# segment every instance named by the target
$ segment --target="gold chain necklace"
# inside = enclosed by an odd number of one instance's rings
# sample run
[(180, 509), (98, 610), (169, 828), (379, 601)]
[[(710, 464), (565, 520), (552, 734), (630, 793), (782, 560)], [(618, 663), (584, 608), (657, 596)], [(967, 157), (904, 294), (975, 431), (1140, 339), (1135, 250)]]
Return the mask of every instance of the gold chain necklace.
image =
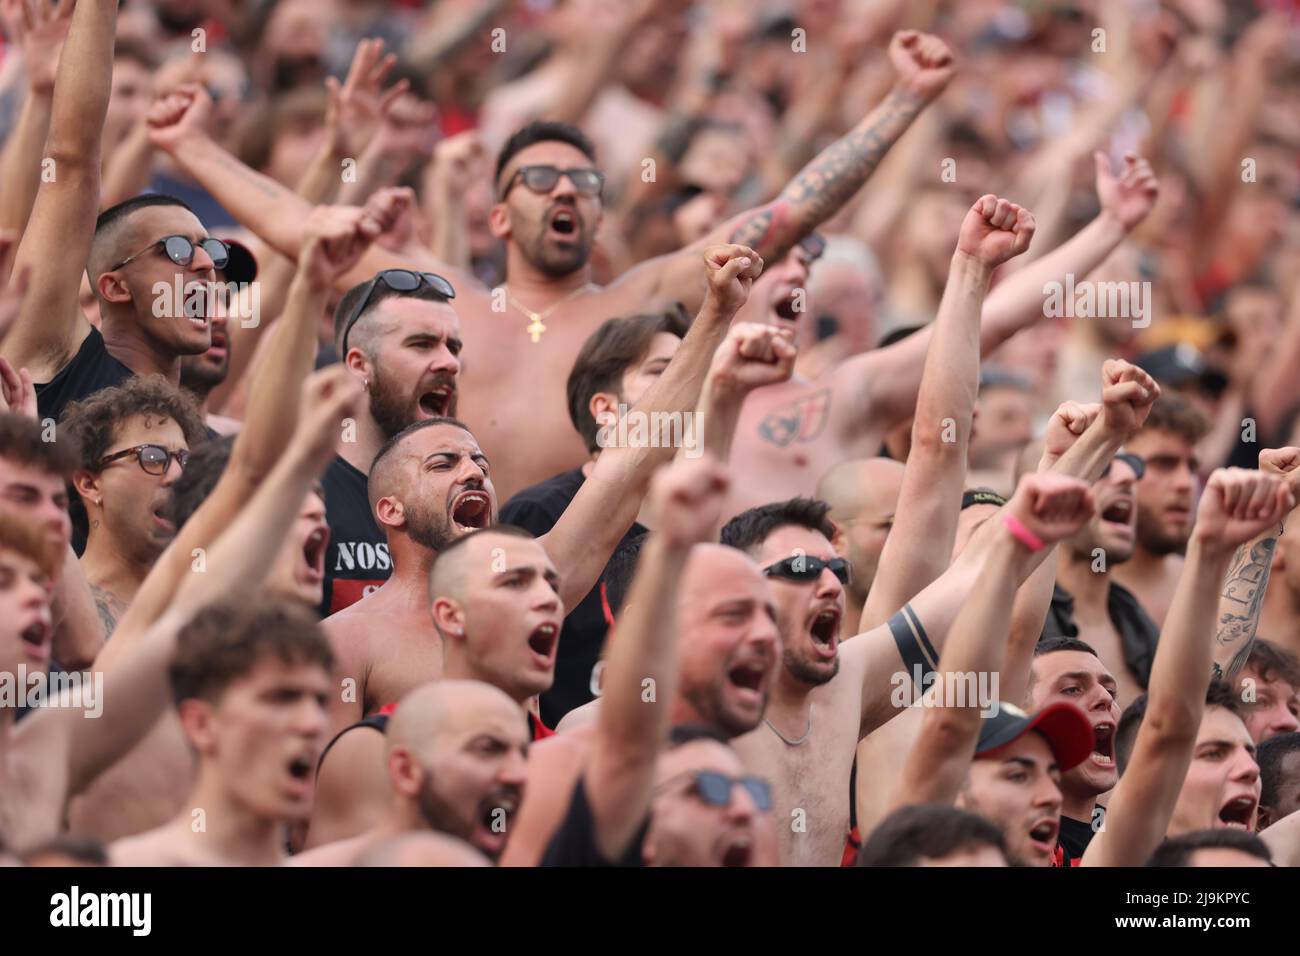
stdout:
[(577, 288), (541, 312), (535, 312), (520, 304), (509, 292), (506, 285), (507, 301), (524, 314), (531, 321), (526, 330), (530, 334), (533, 344), (538, 343), (542, 334), (547, 330), (543, 320), (562, 305), (591, 289), (593, 284), (587, 283), (581, 287)]

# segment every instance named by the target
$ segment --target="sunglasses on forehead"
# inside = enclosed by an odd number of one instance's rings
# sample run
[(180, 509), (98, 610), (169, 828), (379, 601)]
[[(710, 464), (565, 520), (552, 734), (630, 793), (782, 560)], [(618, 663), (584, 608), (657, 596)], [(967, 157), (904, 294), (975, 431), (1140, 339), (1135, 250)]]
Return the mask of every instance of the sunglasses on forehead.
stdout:
[(196, 243), (187, 237), (180, 235), (171, 235), (157, 240), (145, 248), (114, 265), (109, 271), (119, 269), (151, 251), (161, 249), (172, 262), (180, 266), (189, 266), (193, 261), (196, 248), (201, 248), (212, 258), (214, 269), (223, 269), (229, 262), (230, 248), (225, 242), (214, 238), (205, 238)]
[(378, 285), (382, 282), (389, 290), (401, 294), (414, 292), (427, 283), (434, 293), (442, 299), (448, 301), (455, 298), (455, 291), (448, 279), (430, 272), (418, 272), (402, 269), (390, 269), (379, 272), (367, 285), (357, 304), (352, 310), (345, 323), (341, 346), (341, 355), (346, 356), (348, 348), (348, 338), (351, 329), (365, 311), (371, 300)]
[(577, 192), (585, 197), (592, 198), (599, 196), (603, 190), (604, 174), (592, 168), (573, 168), (563, 169), (549, 165), (529, 165), (518, 168), (503, 189), (501, 195), (503, 201), (520, 180), (530, 191), (543, 194), (551, 191), (563, 176), (568, 178)]
[(1105, 478), (1109, 475), (1113, 462), (1117, 460), (1126, 463), (1133, 471), (1135, 475), (1135, 479), (1140, 480), (1144, 476), (1146, 468), (1145, 460), (1141, 456), (1131, 453), (1124, 452), (1115, 455), (1111, 462), (1106, 465), (1100, 477)]
[(798, 582), (809, 582), (817, 580), (823, 571), (829, 569), (842, 584), (847, 585), (851, 580), (851, 566), (847, 560), (839, 557), (826, 561), (815, 557), (803, 555), (796, 555), (773, 564), (763, 569), (763, 575)]

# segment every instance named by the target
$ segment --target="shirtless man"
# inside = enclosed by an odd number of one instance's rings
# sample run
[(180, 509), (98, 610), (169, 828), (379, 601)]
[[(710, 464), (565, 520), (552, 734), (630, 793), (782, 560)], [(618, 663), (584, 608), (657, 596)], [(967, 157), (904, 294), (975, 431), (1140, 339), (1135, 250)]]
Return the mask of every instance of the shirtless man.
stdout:
[[(492, 525), (498, 516), (495, 468), (465, 425), (450, 419), (432, 419), (410, 427), (389, 442), (375, 457), (368, 485), (372, 511), (388, 533), (395, 574), (374, 593), (326, 620), (325, 627), (338, 654), (344, 679), (353, 681), (332, 705), (336, 732), (395, 700), (416, 685), (439, 676), (443, 654), (429, 623), (428, 572), (439, 551), (467, 531)], [(672, 448), (607, 447), (597, 459), (590, 475), (552, 530), (538, 539), (561, 572), (563, 607), (575, 607), (590, 590), (612, 552), (635, 519), (653, 467), (672, 456)], [(767, 365), (772, 375), (789, 374), (789, 360), (768, 363), (742, 360), (715, 369), (709, 362), (761, 264), (742, 246), (711, 247), (704, 259), (710, 292), (697, 319), (667, 368), (629, 415), (693, 409), (707, 368), (715, 379), (749, 365)], [(731, 426), (721, 420), (704, 435), (730, 435)]]
[(203, 419), (193, 398), (157, 376), (129, 378), (120, 385), (104, 389), (67, 407), (60, 428), (71, 438), (81, 457), (72, 481), (83, 504), (89, 527), (82, 564), (109, 638), (156, 561), (174, 537), (175, 527), (168, 516), (171, 487), (183, 471), (190, 449), (208, 438)]
[[(929, 346), (935, 334), (933, 325), (890, 346), (851, 356), (812, 380), (796, 375), (788, 382), (753, 392), (743, 409), (733, 452), (733, 464), (748, 480), (736, 483), (726, 513), (729, 517), (745, 509), (794, 496), (811, 494), (819, 478), (840, 462), (876, 456), (889, 430), (913, 415)], [(1099, 163), (1096, 182), (1101, 211), (1096, 219), (1067, 242), (1008, 276), (989, 291), (980, 310), (978, 353), (984, 357), (1021, 330), (1042, 319), (1042, 286), (1067, 274), (1086, 275), (1099, 265), (1148, 214), (1156, 201), (1158, 186), (1148, 162), (1129, 156), (1119, 177)], [(793, 329), (816, 313), (805, 292), (815, 245), (808, 239), (779, 260), (770, 261), (739, 318)]]
[(1156, 402), (1144, 427), (1127, 442), (1125, 448), (1145, 461), (1146, 471), (1137, 485), (1136, 545), (1131, 558), (1114, 570), (1114, 578), (1130, 591), (1158, 627), (1163, 624), (1176, 588), (1192, 526), (1199, 468), (1196, 446), (1209, 428), (1203, 417), (1184, 398), (1170, 393)]
[[(887, 54), (897, 77), (887, 97), (854, 129), (815, 158), (772, 202), (740, 215), (680, 252), (641, 263), (604, 289), (592, 285), (590, 254), (602, 216), (601, 178), (589, 140), (571, 126), (537, 123), (518, 131), (501, 151), (495, 179), (499, 199), (489, 218), (493, 234), (506, 242), (508, 283), (494, 291), (416, 248), (395, 254), (377, 249), (338, 285), (344, 290), (390, 266), (428, 270), (450, 278), (456, 289), (468, 360), (462, 376), (468, 422), (490, 451), (512, 455), (497, 474), (498, 491), (507, 499), (520, 489), (581, 464), (587, 457), (565, 414), (565, 376), (582, 343), (607, 317), (634, 313), (680, 301), (694, 314), (705, 290), (696, 267), (700, 251), (721, 241), (748, 245), (772, 263), (856, 194), (892, 145), (948, 83), (954, 71), (950, 50), (936, 37), (905, 30), (894, 37)], [(235, 160), (203, 132), (203, 119), (211, 104), (202, 90), (185, 87), (170, 98), (174, 108), (154, 124), (153, 139), (247, 227), (285, 255), (296, 254), (298, 225), (308, 207), (304, 200)]]
[[(1093, 487), (1098, 507), (1086, 525), (1057, 549), (1057, 587), (1043, 637), (1071, 636), (1089, 645), (1116, 681), (1120, 708), (1133, 700), (1146, 687), (1159, 630), (1138, 604), (1134, 596), (1115, 581), (1109, 570), (1127, 561), (1134, 551), (1137, 512), (1133, 485), (1142, 476), (1142, 459), (1122, 452)], [(1066, 633), (1072, 624), (1074, 633)]]
[(429, 830), (457, 837), (496, 861), (506, 841), (508, 824), (521, 801), (526, 779), (526, 753), (531, 733), (518, 704), (497, 687), (478, 681), (448, 679), (421, 685), (403, 697), (385, 728), (386, 769), (391, 797), (381, 820), (360, 836), (322, 845), (294, 857), (293, 865), (334, 866), (349, 865), (374, 846), (403, 832)]
[[(292, 521), (293, 507), (332, 454), (342, 416), (351, 412), (358, 395), (343, 383), (314, 393), (315, 407), (288, 445), (278, 465), (211, 549), (207, 573), (186, 575), (161, 602), (166, 609), (126, 647), (115, 648), (111, 663), (101, 655), (102, 685), (95, 691), (103, 711), (99, 719), (84, 719), (94, 713), (68, 700), (61, 706), (41, 707), (15, 728), (13, 708), (0, 708), (0, 771), (5, 778), (0, 790), (0, 837), (10, 844), (33, 845), (53, 837), (63, 825), (67, 800), (129, 750), (167, 708), (167, 670), (179, 634), (198, 611), (224, 593), (249, 591), (265, 575), (278, 542)], [(0, 615), (0, 654), (7, 669), (48, 656), (49, 596), (46, 585), (55, 557), (44, 529), (23, 527), (19, 519), (0, 514), (0, 558), (8, 569), (0, 576), (5, 612)], [(94, 708), (94, 702), (83, 697), (85, 708)]]

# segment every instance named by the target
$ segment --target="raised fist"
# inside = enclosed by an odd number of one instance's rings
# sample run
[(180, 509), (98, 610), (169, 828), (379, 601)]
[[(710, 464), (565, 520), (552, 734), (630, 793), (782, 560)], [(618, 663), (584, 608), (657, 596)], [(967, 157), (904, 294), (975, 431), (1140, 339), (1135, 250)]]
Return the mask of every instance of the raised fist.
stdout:
[(974, 258), (991, 269), (1027, 250), (1036, 227), (1034, 216), (1020, 206), (988, 193), (975, 202), (967, 213), (960, 230), (957, 250)]
[(1295, 504), (1295, 498), (1286, 481), (1276, 475), (1256, 470), (1233, 468), (1219, 468), (1210, 475), (1198, 505), (1194, 534), (1202, 543), (1223, 548), (1235, 548), (1279, 523)]
[(149, 131), (149, 140), (154, 147), (169, 152), (174, 152), (181, 142), (189, 137), (203, 132), (212, 108), (212, 98), (200, 84), (186, 83), (154, 101), (145, 117)]
[(1102, 407), (1100, 403), (1080, 403), (1072, 400), (1068, 400), (1059, 406), (1048, 421), (1044, 434), (1044, 455), (1051, 464), (1060, 459), (1074, 444), (1100, 414)]
[(363, 384), (341, 364), (335, 364), (313, 373), (307, 379), (302, 389), (301, 404), (301, 415), (293, 440), (299, 447), (299, 453), (316, 472), (323, 471), (334, 457), (338, 443), (342, 436), (342, 422), (358, 415), (364, 393)]
[(793, 371), (797, 350), (792, 341), (792, 330), (754, 323), (735, 323), (714, 354), (708, 375), (712, 387), (739, 395), (747, 394), (752, 389), (789, 380)]
[(936, 36), (912, 30), (905, 30), (894, 34), (887, 53), (897, 75), (897, 84), (903, 89), (928, 101), (937, 96), (946, 86), (955, 72), (953, 54), (944, 41)]
[(1009, 513), (1045, 544), (1055, 543), (1077, 532), (1093, 514), (1093, 498), (1087, 482), (1051, 472), (1036, 472), (1024, 476), (1008, 504)]
[(704, 252), (705, 271), (709, 289), (708, 295), (729, 315), (734, 315), (745, 303), (754, 280), (761, 274), (764, 264), (762, 258), (753, 250), (745, 246), (733, 244), (722, 244), (707, 248)]
[(1110, 359), (1103, 364), (1102, 377), (1103, 420), (1110, 431), (1125, 440), (1143, 425), (1154, 402), (1161, 393), (1160, 387), (1148, 373), (1126, 361), (1118, 359)]
[(304, 225), (305, 234), (299, 258), (299, 268), (316, 286), (328, 288), (358, 262), (372, 243), (384, 231), (381, 225), (367, 209), (344, 206), (320, 206), (313, 210)]
[(1300, 502), (1300, 447), (1289, 446), (1277, 449), (1265, 449), (1260, 452), (1258, 460), (1259, 470), (1267, 474), (1275, 475), (1285, 481), (1294, 496)]
[(730, 483), (726, 469), (710, 456), (706, 454), (697, 459), (679, 459), (660, 469), (652, 479), (647, 502), (654, 519), (654, 532), (674, 548), (684, 548), (713, 539), (713, 530), (721, 517), (723, 505)]

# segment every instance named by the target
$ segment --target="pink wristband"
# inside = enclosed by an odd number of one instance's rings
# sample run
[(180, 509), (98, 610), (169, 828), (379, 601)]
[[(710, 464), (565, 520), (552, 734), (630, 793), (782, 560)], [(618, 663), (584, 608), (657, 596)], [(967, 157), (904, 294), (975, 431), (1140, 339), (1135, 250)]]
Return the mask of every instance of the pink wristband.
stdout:
[(1015, 538), (1032, 552), (1042, 550), (1045, 546), (1043, 541), (1013, 515), (1008, 512), (1003, 514), (1003, 523)]

